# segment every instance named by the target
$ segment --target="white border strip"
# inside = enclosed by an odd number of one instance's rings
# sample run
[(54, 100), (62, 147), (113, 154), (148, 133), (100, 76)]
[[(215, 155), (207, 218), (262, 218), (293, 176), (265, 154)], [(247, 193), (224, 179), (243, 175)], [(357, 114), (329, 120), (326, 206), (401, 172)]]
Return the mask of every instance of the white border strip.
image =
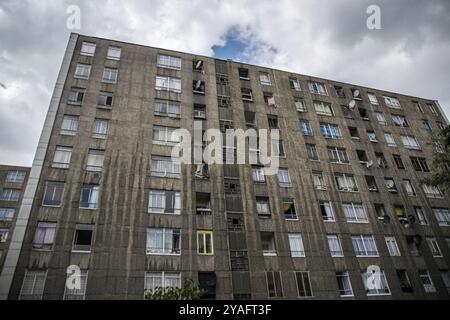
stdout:
[(71, 33), (51, 100), (44, 125), (36, 151), (35, 156), (22, 202), (18, 215), (2, 272), (0, 278), (0, 300), (7, 300), (20, 254), (33, 203), (40, 177), (52, 131), (66, 80), (73, 55), (78, 38), (78, 34)]

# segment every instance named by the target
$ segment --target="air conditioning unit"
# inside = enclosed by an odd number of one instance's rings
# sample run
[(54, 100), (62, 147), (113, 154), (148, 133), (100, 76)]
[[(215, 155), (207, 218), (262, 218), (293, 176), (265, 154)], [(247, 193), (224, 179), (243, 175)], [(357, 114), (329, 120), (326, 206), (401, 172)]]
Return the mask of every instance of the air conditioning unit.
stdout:
[(205, 119), (206, 119), (206, 112), (202, 110), (194, 110), (194, 118)]
[(316, 189), (319, 190), (324, 190), (322, 191), (327, 190), (327, 187), (325, 186), (317, 186)]

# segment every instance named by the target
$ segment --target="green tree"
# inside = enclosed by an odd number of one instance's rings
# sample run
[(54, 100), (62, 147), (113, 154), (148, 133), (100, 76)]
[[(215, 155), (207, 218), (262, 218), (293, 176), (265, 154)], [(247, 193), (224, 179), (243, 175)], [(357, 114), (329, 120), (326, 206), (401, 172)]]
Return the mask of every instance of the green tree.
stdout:
[(198, 300), (202, 297), (203, 293), (203, 289), (198, 286), (192, 279), (185, 279), (181, 288), (173, 287), (164, 288), (160, 287), (147, 291), (145, 295), (145, 300)]
[(450, 190), (450, 125), (441, 131), (437, 138), (433, 139), (434, 149), (434, 155), (432, 165), (432, 175), (422, 180), (422, 183), (436, 187), (437, 187), (443, 191), (447, 191)]

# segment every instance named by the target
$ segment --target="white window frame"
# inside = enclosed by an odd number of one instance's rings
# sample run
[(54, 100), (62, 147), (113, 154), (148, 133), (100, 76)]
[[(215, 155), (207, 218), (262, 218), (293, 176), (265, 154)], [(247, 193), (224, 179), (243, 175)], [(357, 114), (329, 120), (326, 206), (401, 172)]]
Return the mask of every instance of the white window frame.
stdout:
[(68, 169), (70, 165), (73, 148), (72, 147), (56, 146), (56, 147), (52, 163), (52, 168)]
[[(147, 228), (147, 234), (146, 255), (159, 255), (180, 256), (181, 254), (181, 229), (169, 228)], [(157, 247), (153, 248), (149, 247), (151, 241), (152, 231), (156, 237), (162, 237), (162, 242), (161, 240), (162, 247)], [(173, 238), (174, 234), (174, 230), (178, 232), (179, 240), (179, 248), (174, 248)], [(167, 242), (167, 237), (173, 237), (169, 241), (171, 243)], [(169, 243), (172, 247), (166, 247)]]
[(338, 289), (339, 287), (339, 279), (342, 279), (342, 287), (343, 285), (345, 291), (343, 292), (339, 289), (340, 296), (343, 297), (353, 297), (354, 295), (353, 291), (350, 277), (348, 271), (345, 271), (341, 272), (336, 272), (336, 277), (338, 284)]
[(355, 203), (351, 202), (353, 203), (343, 203), (342, 205), (343, 211), (348, 223), (369, 223), (368, 217), (364, 207), (361, 203)]
[(443, 255), (437, 240), (435, 237), (426, 237), (426, 240), (427, 242), (433, 257), (438, 258), (442, 258), (443, 256)]
[[(170, 288), (181, 288), (181, 272), (175, 272), (169, 271), (171, 272), (162, 271), (164, 272), (152, 271), (145, 272), (144, 289), (144, 294), (147, 292), (154, 292), (157, 288), (161, 288), (165, 289)], [(172, 284), (176, 282), (177, 283), (174, 287)], [(171, 278), (170, 280), (167, 278)]]
[[(329, 201), (320, 201), (319, 204), (320, 212), (322, 216), (324, 222), (335, 222), (335, 217), (333, 207), (331, 202)], [(322, 207), (324, 208), (326, 215), (326, 220), (322, 213)]]
[(90, 149), (88, 152), (86, 163), (86, 171), (97, 172), (102, 172), (104, 163), (105, 155), (105, 151), (103, 150)]
[[(356, 179), (354, 175), (342, 174), (335, 174), (336, 188), (337, 186), (338, 191), (345, 192), (358, 192), (359, 190), (358, 185)], [(343, 182), (343, 185), (340, 185), (340, 182)], [(342, 180), (338, 179), (341, 178)]]
[(158, 156), (154, 155), (151, 159), (151, 176), (157, 177), (174, 178), (180, 178), (181, 172), (181, 165), (179, 161), (175, 161), (170, 157), (162, 156)]
[(265, 72), (261, 71), (262, 72), (259, 72), (260, 83), (263, 85), (270, 85), (272, 84), (271, 81), (269, 72)]
[(372, 93), (368, 93), (368, 97), (371, 104), (374, 105), (379, 105), (378, 99), (377, 99), (376, 95)]
[(180, 78), (176, 78), (165, 76), (158, 76), (157, 74), (156, 78), (156, 82), (155, 89), (159, 91), (168, 91), (177, 93), (181, 93), (181, 80)]
[[(373, 235), (353, 235), (351, 236), (352, 244), (357, 258), (358, 257), (379, 257), (379, 251), (378, 251), (375, 239)], [(368, 244), (370, 241), (371, 245), (369, 247)], [(369, 250), (371, 246), (373, 250)], [(355, 244), (357, 245), (355, 248)]]
[(292, 187), (292, 183), (291, 178), (289, 174), (289, 170), (286, 168), (279, 168), (277, 175), (279, 186), (284, 188), (291, 187)]
[(174, 146), (180, 143), (180, 137), (176, 132), (179, 128), (168, 127), (164, 126), (154, 125), (153, 128), (153, 144), (163, 145), (168, 146)]
[(6, 208), (2, 207), (1, 209), (0, 207), (0, 221), (12, 221), (14, 218), (15, 213), (15, 209), (13, 208)]
[(432, 208), (433, 213), (440, 227), (441, 226), (446, 226), (446, 227), (450, 226), (450, 212), (448, 208)]
[(72, 136), (76, 136), (78, 130), (79, 124), (79, 116), (69, 115), (64, 115), (63, 120), (61, 125), (60, 134), (63, 135)]
[[(148, 212), (150, 214), (178, 215), (182, 214), (181, 213), (181, 193), (177, 191), (174, 191), (173, 208), (174, 213), (170, 213), (166, 211), (166, 190), (153, 190), (153, 189), (149, 191)], [(159, 202), (162, 206), (157, 206)]]
[(179, 57), (172, 56), (164, 54), (158, 54), (157, 57), (157, 67), (171, 69), (177, 70), (181, 70), (182, 64), (182, 59)]
[[(22, 284), (21, 289), (19, 296), (19, 300), (42, 300), (46, 282), (47, 276), (47, 270), (43, 271), (39, 270), (26, 270), (25, 273)], [(27, 280), (32, 282), (31, 289), (29, 292), (25, 292), (26, 289), (25, 286)]]
[(78, 63), (75, 70), (74, 77), (78, 79), (89, 80), (92, 66), (91, 65)]
[[(85, 300), (86, 289), (87, 285), (88, 275), (88, 270), (80, 270), (81, 272), (79, 276), (79, 281), (80, 287), (78, 290), (77, 288), (71, 289), (67, 287), (67, 284), (65, 287), (64, 293), (63, 300)], [(69, 278), (69, 277), (73, 277), (73, 275), (68, 273), (66, 283)]]
[(305, 257), (305, 251), (302, 236), (300, 233), (289, 233), (288, 236), (289, 243), (290, 247), (291, 257)]
[(435, 293), (436, 291), (436, 289), (433, 282), (428, 270), (419, 270), (419, 277), (421, 280), (422, 285), (425, 292), (426, 293)]
[(327, 241), (331, 256), (334, 258), (335, 257), (344, 257), (344, 255), (341, 240), (338, 234), (328, 234), (327, 237)]
[(406, 149), (419, 150), (421, 150), (420, 144), (418, 142), (416, 138), (416, 137), (409, 135), (401, 135), (401, 140), (403, 144)]
[(383, 97), (384, 101), (387, 107), (388, 106), (390, 108), (397, 109), (401, 109), (401, 105), (398, 99), (394, 97), (384, 96)]
[(321, 101), (314, 101), (314, 107), (317, 115), (328, 116), (332, 117), (334, 116), (334, 112), (331, 104)]
[(83, 41), (82, 44), (80, 51), (80, 55), (89, 56), (94, 56), (96, 51), (96, 43), (88, 42)]
[[(107, 52), (107, 59), (113, 60), (117, 60), (117, 61), (121, 59), (122, 49), (123, 48), (113, 46), (109, 46)], [(111, 54), (111, 52), (118, 52), (118, 54)]]
[(95, 118), (93, 124), (92, 123), (91, 133), (93, 138), (100, 139), (107, 139), (108, 135), (109, 125), (109, 121), (106, 119), (101, 119)]
[(8, 188), (4, 188), (6, 189), (1, 190), (0, 195), (0, 201), (7, 201), (16, 202), (18, 201), (20, 197), (21, 191), (20, 189)]
[(103, 83), (116, 84), (118, 79), (118, 74), (119, 72), (117, 68), (109, 68), (105, 67), (103, 71), (102, 80)]
[(328, 96), (326, 85), (322, 83), (310, 81), (309, 83), (308, 81), (308, 86), (310, 93), (321, 95)]
[(154, 114), (158, 116), (166, 116), (170, 118), (174, 118), (179, 119), (181, 116), (181, 103), (176, 101), (166, 100), (157, 99), (155, 102), (154, 107)]
[(394, 236), (385, 236), (385, 240), (390, 256), (401, 256), (400, 250), (398, 246), (398, 244)]
[[(391, 295), (391, 293), (385, 274), (384, 270), (381, 270), (379, 276), (379, 282), (377, 282), (373, 283), (373, 284), (375, 288), (373, 289), (374, 288), (369, 289), (367, 286), (368, 277), (373, 275), (366, 271), (361, 273), (362, 277), (363, 283), (366, 289), (366, 292), (367, 296), (376, 296)], [(373, 290), (376, 292), (370, 292), (370, 290)]]
[(397, 145), (395, 141), (394, 136), (392, 133), (384, 133), (384, 136), (386, 141), (388, 145), (388, 146), (393, 147), (397, 147)]
[(6, 182), (11, 183), (23, 183), (26, 177), (26, 173), (25, 171), (15, 170), (11, 170), (7, 172)]

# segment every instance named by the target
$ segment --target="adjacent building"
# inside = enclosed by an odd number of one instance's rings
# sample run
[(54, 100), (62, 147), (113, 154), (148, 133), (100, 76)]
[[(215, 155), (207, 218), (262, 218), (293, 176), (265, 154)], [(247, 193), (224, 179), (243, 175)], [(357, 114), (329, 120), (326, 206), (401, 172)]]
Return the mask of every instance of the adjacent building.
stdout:
[[(36, 155), (21, 212), (27, 221), (26, 230), (17, 228), (13, 235), (15, 246), (8, 254), (7, 265), (0, 278), (0, 296), (5, 299), (143, 299), (145, 291), (160, 286), (180, 286), (184, 278), (191, 278), (203, 287), (206, 299), (448, 299), (450, 288), (450, 198), (439, 189), (421, 184), (421, 179), (430, 174), (433, 153), (443, 151), (432, 140), (448, 123), (437, 101), (252, 65), (98, 38), (71, 34)], [(277, 175), (265, 175), (262, 165), (188, 165), (171, 158), (172, 149), (180, 140), (173, 132), (180, 127), (193, 132), (195, 121), (201, 121), (204, 129), (280, 129), (280, 138), (269, 143), (279, 156), (280, 168)], [(66, 288), (67, 267), (74, 265), (81, 269), (81, 288)], [(236, 150), (224, 149), (224, 154), (236, 155)], [(372, 268), (378, 268), (377, 277), (372, 277)]]

